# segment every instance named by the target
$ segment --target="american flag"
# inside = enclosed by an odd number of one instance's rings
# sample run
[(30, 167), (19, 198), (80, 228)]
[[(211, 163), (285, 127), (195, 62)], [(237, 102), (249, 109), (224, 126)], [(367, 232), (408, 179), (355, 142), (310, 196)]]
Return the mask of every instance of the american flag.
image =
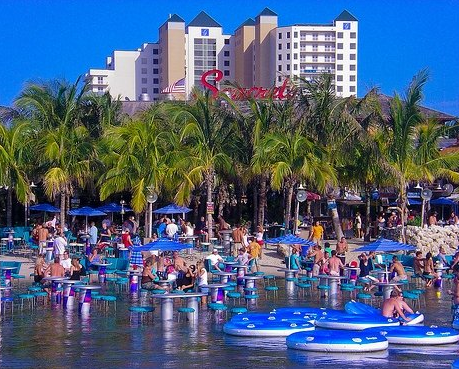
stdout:
[(183, 78), (179, 80), (170, 85), (161, 91), (162, 94), (177, 93), (185, 93), (185, 78)]

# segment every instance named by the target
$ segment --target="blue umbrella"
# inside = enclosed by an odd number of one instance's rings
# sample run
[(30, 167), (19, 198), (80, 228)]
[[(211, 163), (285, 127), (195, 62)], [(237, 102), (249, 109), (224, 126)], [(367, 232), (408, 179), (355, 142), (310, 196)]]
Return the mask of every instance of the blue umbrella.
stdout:
[(95, 209), (106, 213), (120, 213), (123, 209), (125, 212), (132, 211), (132, 209), (126, 206), (122, 206), (118, 204), (114, 203), (108, 203), (110, 204), (103, 205)]
[(187, 213), (191, 211), (192, 210), (186, 207), (179, 206), (176, 204), (170, 204), (166, 206), (157, 210), (153, 211), (153, 213), (158, 214), (174, 214)]
[(190, 248), (190, 245), (166, 238), (161, 238), (141, 246), (134, 246), (132, 251), (155, 251), (153, 250), (169, 251), (182, 250), (180, 249)]
[(86, 220), (86, 230), (87, 232), (87, 227), (88, 219), (86, 219), (90, 216), (101, 216), (106, 215), (106, 213), (95, 209), (90, 207), (84, 207), (80, 208), (74, 209), (68, 212), (69, 215), (78, 216), (85, 216)]
[(288, 235), (270, 239), (267, 240), (266, 243), (275, 244), (286, 244), (290, 245), (297, 244), (305, 246), (312, 246), (316, 245), (313, 242), (300, 237), (290, 234)]
[(31, 206), (30, 205), (30, 210), (33, 211), (40, 211), (56, 213), (60, 212), (60, 209), (57, 208), (47, 203), (42, 203), (44, 204), (38, 204)]
[(416, 250), (416, 247), (412, 245), (401, 243), (396, 241), (383, 238), (380, 238), (375, 241), (354, 250), (354, 251), (359, 252), (368, 252), (372, 251), (379, 252), (404, 251), (412, 251)]

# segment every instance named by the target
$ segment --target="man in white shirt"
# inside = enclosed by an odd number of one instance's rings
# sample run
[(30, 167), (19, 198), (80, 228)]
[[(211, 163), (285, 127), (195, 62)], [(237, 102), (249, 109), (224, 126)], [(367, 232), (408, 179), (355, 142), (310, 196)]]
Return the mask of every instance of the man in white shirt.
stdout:
[(93, 221), (89, 224), (91, 225), (89, 229), (89, 242), (91, 246), (91, 249), (95, 248), (97, 243), (98, 237), (98, 230), (96, 226), (94, 221)]
[(177, 233), (178, 231), (178, 227), (175, 222), (175, 219), (171, 219), (173, 220), (166, 226), (166, 233), (167, 237), (173, 239)]
[(223, 262), (223, 258), (218, 254), (218, 250), (214, 248), (212, 254), (209, 255), (205, 258), (209, 260), (210, 260), (212, 266), (214, 266), (217, 270), (221, 271), (221, 269), (219, 267), (219, 263), (222, 262)]
[(60, 266), (61, 264), (65, 271), (65, 275), (68, 276), (70, 275), (71, 264), (71, 260), (69, 257), (69, 253), (67, 250), (63, 252), (63, 257), (60, 261)]
[(63, 255), (67, 246), (67, 242), (65, 238), (63, 236), (61, 232), (59, 232), (55, 238), (54, 241), (54, 256), (62, 258)]

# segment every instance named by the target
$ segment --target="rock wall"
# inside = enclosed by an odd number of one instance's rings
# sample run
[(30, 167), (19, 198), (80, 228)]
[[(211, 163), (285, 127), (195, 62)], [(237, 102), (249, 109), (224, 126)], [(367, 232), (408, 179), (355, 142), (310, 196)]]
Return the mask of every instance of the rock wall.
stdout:
[(447, 254), (454, 254), (457, 249), (459, 237), (459, 226), (451, 226), (449, 225), (444, 227), (438, 226), (432, 226), (424, 228), (413, 226), (407, 226), (406, 233), (406, 243), (416, 246), (424, 254), (430, 251), (434, 256), (438, 254), (440, 246), (443, 246)]

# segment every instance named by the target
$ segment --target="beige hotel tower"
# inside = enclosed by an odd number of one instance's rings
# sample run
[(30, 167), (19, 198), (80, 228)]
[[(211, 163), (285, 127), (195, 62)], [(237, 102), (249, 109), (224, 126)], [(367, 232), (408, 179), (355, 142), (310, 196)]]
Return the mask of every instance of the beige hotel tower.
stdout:
[[(346, 97), (357, 93), (358, 20), (345, 10), (329, 24), (305, 24), (301, 23), (287, 26), (278, 26), (278, 15), (266, 7), (255, 19), (249, 18), (238, 27), (233, 35), (225, 35), (221, 25), (206, 13), (201, 11), (188, 25), (179, 15), (173, 14), (159, 27), (159, 40), (155, 43), (146, 43), (134, 51), (115, 51), (106, 60), (106, 69), (91, 69), (86, 73), (85, 78), (93, 92), (102, 93), (109, 91), (112, 96), (131, 101), (153, 101), (163, 99), (186, 99), (194, 85), (201, 88), (201, 75), (207, 71), (217, 69), (222, 71), (224, 80), (228, 80), (244, 87), (259, 86), (267, 88), (277, 85), (281, 85), (286, 77), (293, 78), (300, 76), (306, 79), (312, 79), (321, 73), (331, 73), (335, 79), (335, 90), (338, 96)], [(184, 93), (161, 94), (162, 90), (184, 78)]]

